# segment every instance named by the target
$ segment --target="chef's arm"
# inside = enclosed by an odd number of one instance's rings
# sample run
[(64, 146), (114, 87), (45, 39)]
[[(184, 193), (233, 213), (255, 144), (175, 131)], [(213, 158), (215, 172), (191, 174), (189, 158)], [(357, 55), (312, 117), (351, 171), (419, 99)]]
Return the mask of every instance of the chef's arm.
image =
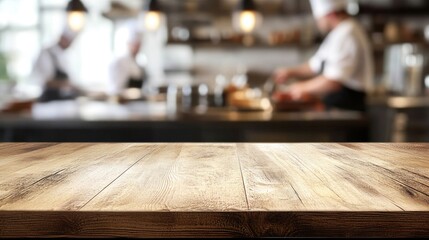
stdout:
[(304, 99), (309, 96), (324, 96), (330, 93), (338, 91), (342, 88), (342, 84), (338, 81), (334, 79), (330, 79), (322, 75), (316, 77), (307, 81), (301, 82), (291, 85), (288, 91), (291, 95), (294, 100), (300, 100)]
[(277, 70), (274, 75), (274, 80), (278, 83), (283, 83), (295, 78), (296, 79), (309, 79), (315, 76), (315, 74), (311, 68), (308, 62), (301, 65), (295, 67), (289, 68), (282, 68)]
[(330, 79), (322, 75), (319, 76), (308, 81), (303, 84), (305, 84), (305, 88), (308, 93), (314, 95), (322, 95), (322, 96), (330, 93), (338, 91), (342, 88), (342, 84), (338, 81), (333, 79)]

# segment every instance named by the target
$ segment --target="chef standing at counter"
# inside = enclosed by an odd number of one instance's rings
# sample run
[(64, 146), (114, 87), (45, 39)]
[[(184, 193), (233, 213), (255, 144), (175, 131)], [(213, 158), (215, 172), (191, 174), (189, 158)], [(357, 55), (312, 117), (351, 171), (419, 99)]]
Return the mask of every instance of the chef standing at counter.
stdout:
[(274, 76), (276, 83), (285, 83), (292, 79), (298, 78), (307, 80), (298, 82), (290, 85), (286, 93), (291, 96), (293, 100), (302, 100), (311, 97), (320, 97), (328, 110), (331, 109), (339, 109), (365, 111), (365, 107), (366, 91), (374, 76), (374, 65), (371, 47), (368, 37), (363, 27), (353, 18), (347, 14), (346, 10), (347, 4), (347, 0), (310, 0), (314, 16), (320, 31), (327, 36), (317, 52), (308, 62), (296, 67), (287, 69), (287, 68), (277, 70)]
[(67, 51), (73, 43), (79, 33), (72, 30), (68, 27), (65, 27), (57, 43), (42, 50), (39, 55), (33, 67), (32, 78), (42, 89), (42, 94), (39, 99), (40, 101), (45, 102), (57, 100), (63, 100), (72, 99), (81, 94), (81, 90), (71, 82), (69, 71), (69, 64), (67, 55)]
[(127, 28), (127, 40), (126, 38), (127, 50), (124, 55), (114, 59), (110, 66), (110, 73), (108, 91), (109, 95), (117, 95), (123, 93), (124, 90), (133, 88), (138, 89), (142, 89), (145, 79), (146, 75), (145, 70), (137, 61), (137, 57), (141, 49), (142, 42), (143, 38), (142, 32), (133, 24), (129, 24)]

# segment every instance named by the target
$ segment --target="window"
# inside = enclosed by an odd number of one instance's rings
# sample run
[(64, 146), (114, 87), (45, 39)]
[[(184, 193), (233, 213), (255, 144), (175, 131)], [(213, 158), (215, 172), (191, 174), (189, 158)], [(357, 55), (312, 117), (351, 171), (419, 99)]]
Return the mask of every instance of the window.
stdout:
[(31, 59), (36, 53), (40, 45), (39, 27), (38, 22), (39, 17), (38, 12), (38, 2), (35, 0), (0, 0), (0, 52), (6, 56), (8, 68), (9, 77), (15, 80), (21, 80), (30, 74), (32, 64)]
[[(55, 44), (65, 25), (66, 14), (64, 10), (68, 0), (0, 0), (0, 52), (7, 56), (9, 74), (12, 79), (18, 81), (31, 81), (31, 74), (32, 66), (40, 51), (44, 47)], [(82, 0), (89, 10), (86, 28), (79, 36), (70, 50), (71, 76), (74, 82), (84, 88), (96, 90), (103, 89), (107, 80), (107, 67), (111, 58), (112, 48), (112, 37), (113, 25), (111, 21), (103, 17), (101, 13), (107, 8), (110, 2), (105, 0)]]
[[(56, 43), (66, 23), (66, 15), (65, 8), (69, 0), (0, 0), (0, 52), (7, 56), (10, 78), (23, 83), (19, 86), (27, 86), (35, 82), (31, 75), (33, 65), (42, 49)], [(110, 1), (104, 0), (82, 0), (89, 11), (85, 28), (68, 51), (70, 56), (70, 76), (73, 83), (87, 90), (101, 91), (106, 89), (108, 82), (108, 68), (112, 59), (126, 44), (122, 41), (117, 41), (124, 38), (120, 31), (126, 21), (111, 20), (104, 17), (103, 13), (110, 10)], [(167, 38), (167, 29), (166, 25), (157, 33), (145, 35), (144, 45), (142, 51), (148, 60), (147, 69), (150, 76), (156, 80), (154, 84), (160, 83), (164, 78), (163, 71), (162, 50)], [(135, 1), (135, 9), (141, 9), (142, 1)]]

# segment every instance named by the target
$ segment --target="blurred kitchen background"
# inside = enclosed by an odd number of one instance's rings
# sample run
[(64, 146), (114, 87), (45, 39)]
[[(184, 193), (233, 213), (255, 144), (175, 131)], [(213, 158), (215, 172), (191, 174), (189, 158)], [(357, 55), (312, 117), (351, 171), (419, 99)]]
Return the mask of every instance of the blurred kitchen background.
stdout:
[[(237, 8), (242, 0), (157, 0), (160, 12), (147, 22), (149, 0), (81, 0), (87, 9), (83, 29), (69, 50), (71, 77), (73, 83), (91, 94), (66, 101), (38, 102), (42, 89), (32, 78), (33, 65), (41, 49), (57, 42), (71, 13), (65, 9), (71, 0), (0, 0), (0, 141), (11, 142), (41, 141), (162, 142), (317, 142), (420, 142), (429, 140), (429, 0), (350, 0), (347, 11), (364, 25), (373, 45), (376, 72), (367, 101), (368, 110), (365, 114), (347, 111), (322, 111), (293, 103), (282, 109), (274, 107), (264, 95), (264, 85), (276, 68), (298, 65), (313, 55), (323, 39), (317, 30), (308, 0), (255, 0), (256, 11), (253, 22), (241, 22)], [(146, 84), (138, 91), (129, 91), (119, 96), (104, 95), (109, 84), (109, 66), (114, 58), (125, 51), (130, 22), (144, 28), (142, 46), (136, 60), (147, 72)], [(231, 86), (248, 89), (244, 99), (228, 100), (226, 96)]]

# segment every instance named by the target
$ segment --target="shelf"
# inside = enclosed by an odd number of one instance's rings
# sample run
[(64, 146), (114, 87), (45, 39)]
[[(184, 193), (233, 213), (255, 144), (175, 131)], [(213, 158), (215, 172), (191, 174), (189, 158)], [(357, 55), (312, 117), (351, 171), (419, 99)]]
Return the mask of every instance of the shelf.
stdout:
[(104, 17), (112, 21), (124, 20), (127, 19), (134, 18), (139, 15), (139, 10), (137, 9), (132, 9), (120, 3), (116, 2), (112, 2), (110, 10), (106, 12), (102, 13), (103, 17)]
[(245, 45), (237, 42), (229, 42), (213, 43), (209, 41), (194, 41), (188, 42), (174, 41), (170, 41), (166, 44), (171, 45), (180, 44), (184, 45), (188, 45), (194, 48), (236, 48), (255, 49), (266, 48), (264, 49), (285, 48), (292, 48), (307, 49), (311, 49), (317, 47), (319, 43), (315, 43), (310, 45), (305, 45), (297, 42), (295, 43), (291, 43), (275, 45), (271, 45), (262, 43), (256, 43), (252, 45), (248, 46)]
[(416, 7), (407, 6), (387, 7), (378, 7), (367, 5), (361, 5), (360, 8), (360, 13), (358, 14), (365, 15), (382, 15), (403, 16), (410, 16), (408, 15), (417, 16), (425, 16), (429, 17), (428, 12), (429, 14), (429, 6), (425, 5), (426, 6)]

